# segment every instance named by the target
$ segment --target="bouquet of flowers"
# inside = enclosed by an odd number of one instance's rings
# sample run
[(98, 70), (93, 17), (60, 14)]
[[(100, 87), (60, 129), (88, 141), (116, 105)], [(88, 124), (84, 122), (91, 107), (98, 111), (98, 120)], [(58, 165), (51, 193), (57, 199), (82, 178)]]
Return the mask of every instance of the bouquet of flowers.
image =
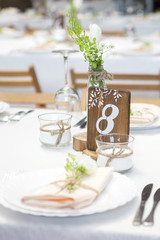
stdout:
[(84, 30), (83, 30), (81, 25), (77, 19), (76, 13), (77, 12), (72, 9), (68, 11), (66, 15), (68, 18), (69, 25), (67, 27), (68, 32), (74, 41), (74, 42), (79, 46), (81, 53), (82, 51), (85, 59), (89, 64), (89, 82), (91, 86), (104, 87), (105, 87), (105, 79), (112, 79), (112, 74), (108, 73), (103, 67), (104, 62), (102, 58), (103, 54), (112, 48), (114, 47), (110, 45), (105, 45), (107, 44), (100, 41), (102, 32), (100, 28), (97, 24), (91, 24), (89, 28), (90, 32), (88, 36)]

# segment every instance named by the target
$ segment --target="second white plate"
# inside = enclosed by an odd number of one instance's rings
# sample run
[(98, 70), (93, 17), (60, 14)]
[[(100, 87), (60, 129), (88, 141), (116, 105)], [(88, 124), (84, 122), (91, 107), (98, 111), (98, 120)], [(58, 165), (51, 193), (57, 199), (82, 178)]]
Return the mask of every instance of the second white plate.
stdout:
[(160, 127), (160, 108), (157, 106), (153, 104), (137, 103), (132, 103), (131, 105), (131, 109), (133, 105), (134, 108), (140, 109), (147, 108), (145, 107), (152, 109), (153, 109), (157, 112), (158, 116), (156, 120), (153, 123), (149, 124), (130, 124), (130, 129), (133, 130), (143, 130), (152, 129)]

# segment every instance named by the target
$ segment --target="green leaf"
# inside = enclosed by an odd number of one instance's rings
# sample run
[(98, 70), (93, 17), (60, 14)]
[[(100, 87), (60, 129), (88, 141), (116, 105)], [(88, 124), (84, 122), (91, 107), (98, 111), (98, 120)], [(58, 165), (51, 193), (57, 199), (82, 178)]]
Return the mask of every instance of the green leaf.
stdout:
[(80, 45), (80, 51), (82, 51), (83, 53), (84, 49), (83, 45)]
[[(65, 171), (66, 169), (67, 175), (66, 180), (69, 182), (67, 186), (67, 189), (70, 191), (74, 190), (74, 185), (73, 181), (74, 182), (78, 184), (80, 183), (82, 178), (84, 175), (88, 175), (88, 170), (82, 165), (78, 165), (78, 161), (77, 163), (76, 158), (74, 154), (68, 153), (69, 158), (66, 159)], [(72, 180), (71, 181), (71, 182), (68, 181)]]
[(147, 42), (144, 42), (144, 46), (149, 47), (151, 46), (151, 44), (148, 40)]
[(130, 115), (133, 116), (133, 113), (131, 109), (130, 111)]
[(97, 63), (95, 62), (94, 63), (93, 61), (92, 66), (94, 69), (97, 67)]
[(79, 166), (77, 170), (81, 173), (81, 174), (86, 175), (88, 174), (88, 170), (83, 166)]
[(76, 156), (70, 153), (68, 153), (68, 155), (74, 162), (76, 158), (74, 157)]

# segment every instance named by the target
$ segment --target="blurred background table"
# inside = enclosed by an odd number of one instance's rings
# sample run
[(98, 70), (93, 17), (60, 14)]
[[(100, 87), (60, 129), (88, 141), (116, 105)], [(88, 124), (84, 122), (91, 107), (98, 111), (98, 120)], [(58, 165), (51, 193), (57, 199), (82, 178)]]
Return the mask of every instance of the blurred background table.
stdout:
[[(4, 4), (0, 14), (0, 66), (0, 70), (21, 70), (27, 69), (30, 65), (34, 66), (40, 86), (43, 92), (51, 92), (55, 93), (59, 88), (63, 87), (64, 79), (63, 57), (58, 54), (53, 54), (52, 50), (57, 50), (66, 48), (71, 49), (76, 48), (66, 32), (67, 19), (64, 17), (65, 11), (69, 6), (69, 2), (65, 1), (35, 1), (31, 4), (34, 8), (21, 12), (17, 9), (4, 9)], [(153, 12), (155, 4), (149, 5), (148, 1), (108, 1), (92, 1), (84, 1), (78, 12), (78, 17), (83, 27), (88, 29), (91, 22), (99, 24), (102, 29), (104, 41), (115, 46), (114, 50), (109, 52), (104, 58), (104, 66), (107, 71), (114, 73), (141, 73), (149, 74), (151, 73), (158, 74), (160, 70), (160, 14)], [(81, 53), (69, 56), (69, 68), (73, 68), (78, 72), (88, 72), (88, 64), (84, 62), (84, 59)], [(149, 94), (143, 93), (134, 93), (133, 97), (149, 97), (159, 97), (159, 93), (153, 93), (152, 90)], [(107, 36), (108, 31), (113, 32), (117, 31), (125, 33), (123, 37)], [(44, 2), (46, 12), (41, 11), (44, 6)], [(0, 88), (1, 91), (6, 91), (6, 88)], [(11, 91), (18, 91), (12, 88)], [(33, 91), (29, 89), (24, 91)], [(17, 90), (22, 92), (22, 89)]]

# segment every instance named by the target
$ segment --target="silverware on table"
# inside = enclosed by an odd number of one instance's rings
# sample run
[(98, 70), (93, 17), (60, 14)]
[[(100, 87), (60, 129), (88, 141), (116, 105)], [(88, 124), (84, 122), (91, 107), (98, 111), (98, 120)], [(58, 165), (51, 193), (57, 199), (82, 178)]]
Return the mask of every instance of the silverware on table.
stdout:
[(12, 118), (13, 117), (22, 113), (23, 112), (25, 111), (19, 111), (13, 114), (8, 115), (10, 114), (8, 114), (1, 117), (0, 120), (2, 122), (7, 122), (11, 120)]
[(86, 115), (84, 118), (83, 118), (74, 125), (73, 127), (75, 127), (79, 126), (84, 123), (87, 117)]
[(21, 118), (30, 113), (34, 111), (35, 110), (29, 110), (27, 111), (21, 111), (17, 114), (16, 114), (13, 116), (11, 116), (13, 117), (9, 119), (12, 121), (17, 121), (21, 120)]
[(81, 129), (85, 128), (87, 124), (87, 121), (84, 121), (80, 126)]
[(152, 226), (154, 222), (154, 213), (157, 206), (160, 200), (160, 187), (155, 193), (153, 199), (154, 200), (152, 208), (150, 213), (147, 218), (143, 221), (143, 225), (148, 226)]
[(150, 196), (153, 185), (154, 184), (149, 184), (145, 186), (142, 192), (140, 205), (138, 209), (137, 210), (136, 214), (133, 221), (133, 225), (139, 226), (138, 225), (142, 224), (142, 219), (144, 211), (145, 205), (145, 204), (149, 197)]
[(4, 115), (4, 116), (0, 118), (0, 122), (4, 122), (5, 123), (9, 121), (18, 121), (24, 116), (29, 113), (33, 112), (35, 110), (30, 110), (26, 111), (19, 111), (13, 114), (9, 115)]

